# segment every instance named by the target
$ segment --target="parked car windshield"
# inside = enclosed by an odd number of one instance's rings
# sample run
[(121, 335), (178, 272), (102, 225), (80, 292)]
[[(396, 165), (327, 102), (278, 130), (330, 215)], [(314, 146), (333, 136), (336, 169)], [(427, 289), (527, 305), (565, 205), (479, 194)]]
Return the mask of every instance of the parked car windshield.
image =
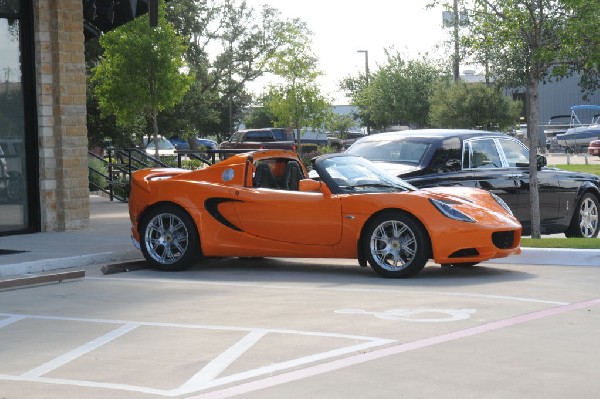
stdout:
[(414, 164), (419, 164), (430, 145), (429, 143), (403, 140), (379, 140), (375, 141), (370, 141), (358, 142), (351, 146), (347, 151), (348, 153), (362, 156), (372, 161), (391, 162)]
[(318, 167), (326, 173), (342, 192), (348, 193), (365, 192), (382, 192), (416, 190), (416, 188), (402, 180), (382, 170), (370, 161), (360, 157), (338, 155), (340, 156), (331, 156), (318, 160)]
[[(164, 138), (159, 138), (158, 145), (158, 149), (161, 150), (170, 150), (175, 148), (172, 144), (171, 142)], [(153, 139), (150, 139), (150, 140), (145, 147), (153, 149), (155, 148), (155, 144)]]

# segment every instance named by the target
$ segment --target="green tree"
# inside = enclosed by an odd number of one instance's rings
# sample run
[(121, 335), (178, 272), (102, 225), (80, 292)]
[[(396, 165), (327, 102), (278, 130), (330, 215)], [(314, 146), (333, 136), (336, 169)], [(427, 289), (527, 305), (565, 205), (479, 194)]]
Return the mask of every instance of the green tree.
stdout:
[(563, 76), (569, 74), (569, 70), (576, 70), (580, 75), (580, 84), (584, 93), (584, 97), (600, 87), (600, 39), (600, 25), (598, 21), (600, 17), (600, 2), (592, 0), (562, 0), (571, 14), (570, 18), (566, 19), (564, 28), (561, 33), (563, 37), (561, 45), (558, 51), (559, 65), (562, 65), (555, 72)]
[(351, 99), (351, 104), (357, 107), (353, 114), (357, 120), (358, 119), (362, 122), (363, 126), (373, 126), (371, 120), (370, 109), (367, 97), (366, 96), (367, 78), (365, 74), (360, 74), (357, 76), (348, 76), (342, 80), (339, 84), (340, 89), (346, 93), (347, 97)]
[(279, 11), (272, 7), (266, 5), (259, 8), (251, 8), (245, 1), (229, 0), (180, 0), (168, 2), (168, 18), (174, 25), (178, 33), (190, 38), (186, 58), (198, 81), (191, 89), (182, 102), (171, 112), (165, 113), (164, 123), (174, 127), (171, 121), (179, 121), (178, 125), (187, 125), (190, 129), (176, 132), (185, 136), (186, 132), (195, 135), (201, 132), (229, 133), (234, 129), (237, 122), (242, 119), (244, 110), (251, 102), (251, 97), (246, 90), (247, 83), (252, 81), (266, 73), (270, 59), (278, 49), (282, 47), (289, 38), (283, 33), (297, 22), (282, 19)]
[(301, 153), (302, 145), (301, 139), (302, 129), (307, 127), (318, 128), (322, 127), (330, 105), (315, 81), (321, 73), (317, 68), (317, 60), (312, 52), (308, 29), (304, 23), (297, 21), (295, 26), (289, 26), (286, 30), (281, 32), (284, 36), (281, 40), (285, 45), (274, 55), (269, 67), (273, 73), (283, 79), (283, 83), (271, 86), (267, 97), (268, 101), (264, 105), (276, 118), (277, 126), (288, 127), (295, 129), (298, 149)]
[(100, 108), (104, 114), (114, 114), (118, 124), (128, 126), (138, 123), (140, 117), (145, 118), (151, 126), (155, 143), (158, 143), (158, 129), (157, 118), (160, 112), (174, 106), (181, 100), (194, 78), (183, 71), (186, 66), (183, 58), (186, 48), (183, 37), (176, 35), (173, 26), (164, 18), (164, 4), (161, 0), (157, 27), (153, 28), (149, 26), (147, 18), (138, 18), (100, 37), (100, 43), (104, 50), (104, 54), (99, 63), (93, 70), (92, 81), (95, 85), (95, 94), (98, 98)]
[(429, 119), (432, 126), (444, 128), (478, 128), (488, 130), (504, 130), (515, 126), (518, 120), (522, 106), (520, 101), (515, 101), (495, 88), (480, 84), (457, 82), (437, 85), (430, 100), (430, 108)]
[(419, 60), (404, 60), (400, 54), (386, 51), (387, 61), (370, 78), (368, 85), (361, 83), (361, 78), (347, 78), (341, 83), (341, 87), (347, 91), (353, 105), (357, 106), (360, 111), (360, 116), (370, 118), (371, 124), (377, 129), (382, 129), (396, 124), (423, 126), (427, 125), (429, 110), (429, 98), (437, 81), (439, 81), (443, 75), (439, 67), (425, 57)]
[[(471, 0), (463, 2), (469, 11), (470, 31), (464, 42), (480, 62), (485, 61), (490, 68), (490, 73), (497, 83), (509, 87), (524, 86), (526, 91), (528, 136), (530, 151), (530, 184), (532, 219), (532, 238), (540, 238), (539, 201), (537, 171), (537, 162), (539, 139), (538, 89), (540, 84), (554, 77), (562, 77), (576, 70), (586, 76), (597, 76), (600, 57), (598, 53), (598, 19), (600, 15), (600, 7), (597, 0)], [(590, 88), (598, 85), (598, 81), (584, 79), (583, 82)]]
[(338, 137), (342, 138), (346, 138), (349, 131), (357, 124), (355, 120), (352, 115), (344, 114), (337, 114), (333, 112), (329, 112), (325, 120), (325, 128), (328, 132), (335, 133)]
[(248, 128), (262, 128), (269, 127), (274, 125), (276, 117), (270, 111), (270, 110), (264, 107), (253, 107), (244, 119), (244, 125)]

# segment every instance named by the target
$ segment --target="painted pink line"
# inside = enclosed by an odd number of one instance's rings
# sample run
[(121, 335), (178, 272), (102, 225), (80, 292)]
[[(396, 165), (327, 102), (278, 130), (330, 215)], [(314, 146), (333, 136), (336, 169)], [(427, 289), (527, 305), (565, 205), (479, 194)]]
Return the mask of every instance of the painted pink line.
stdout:
[(227, 388), (191, 397), (187, 399), (224, 399), (290, 382), (378, 359), (455, 340), (537, 320), (593, 306), (600, 305), (600, 297), (592, 300), (566, 305), (496, 321), (473, 327), (420, 340), (359, 354), (304, 368)]

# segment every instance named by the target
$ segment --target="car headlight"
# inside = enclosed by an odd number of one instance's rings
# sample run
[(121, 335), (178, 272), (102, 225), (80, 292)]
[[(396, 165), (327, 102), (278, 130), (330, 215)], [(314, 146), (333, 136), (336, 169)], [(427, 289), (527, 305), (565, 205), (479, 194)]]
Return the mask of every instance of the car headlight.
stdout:
[(503, 199), (501, 198), (497, 195), (491, 192), (490, 193), (490, 194), (494, 200), (506, 210), (510, 215), (514, 216), (513, 212)]
[(435, 208), (439, 211), (445, 216), (449, 218), (454, 220), (472, 223), (476, 222), (471, 218), (471, 217), (458, 210), (451, 205), (455, 202), (447, 201), (443, 201), (429, 198), (429, 200)]

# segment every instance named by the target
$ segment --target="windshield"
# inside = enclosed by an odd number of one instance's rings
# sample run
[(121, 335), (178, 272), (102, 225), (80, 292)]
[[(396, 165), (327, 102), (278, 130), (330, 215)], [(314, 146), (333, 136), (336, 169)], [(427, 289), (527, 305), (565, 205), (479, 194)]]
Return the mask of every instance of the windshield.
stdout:
[(338, 155), (317, 159), (316, 166), (320, 175), (330, 184), (334, 184), (333, 192), (342, 193), (373, 192), (406, 191), (416, 189), (411, 185), (400, 179), (378, 168), (375, 164), (361, 157)]
[(419, 165), (430, 144), (429, 143), (401, 140), (377, 140), (371, 141), (357, 142), (348, 149), (347, 153), (358, 155), (373, 161), (390, 162)]
[[(158, 140), (158, 149), (161, 150), (169, 150), (174, 149), (174, 147), (171, 142), (166, 139), (162, 138)], [(155, 148), (155, 144), (153, 139), (151, 139), (147, 145), (148, 148), (153, 149)]]

